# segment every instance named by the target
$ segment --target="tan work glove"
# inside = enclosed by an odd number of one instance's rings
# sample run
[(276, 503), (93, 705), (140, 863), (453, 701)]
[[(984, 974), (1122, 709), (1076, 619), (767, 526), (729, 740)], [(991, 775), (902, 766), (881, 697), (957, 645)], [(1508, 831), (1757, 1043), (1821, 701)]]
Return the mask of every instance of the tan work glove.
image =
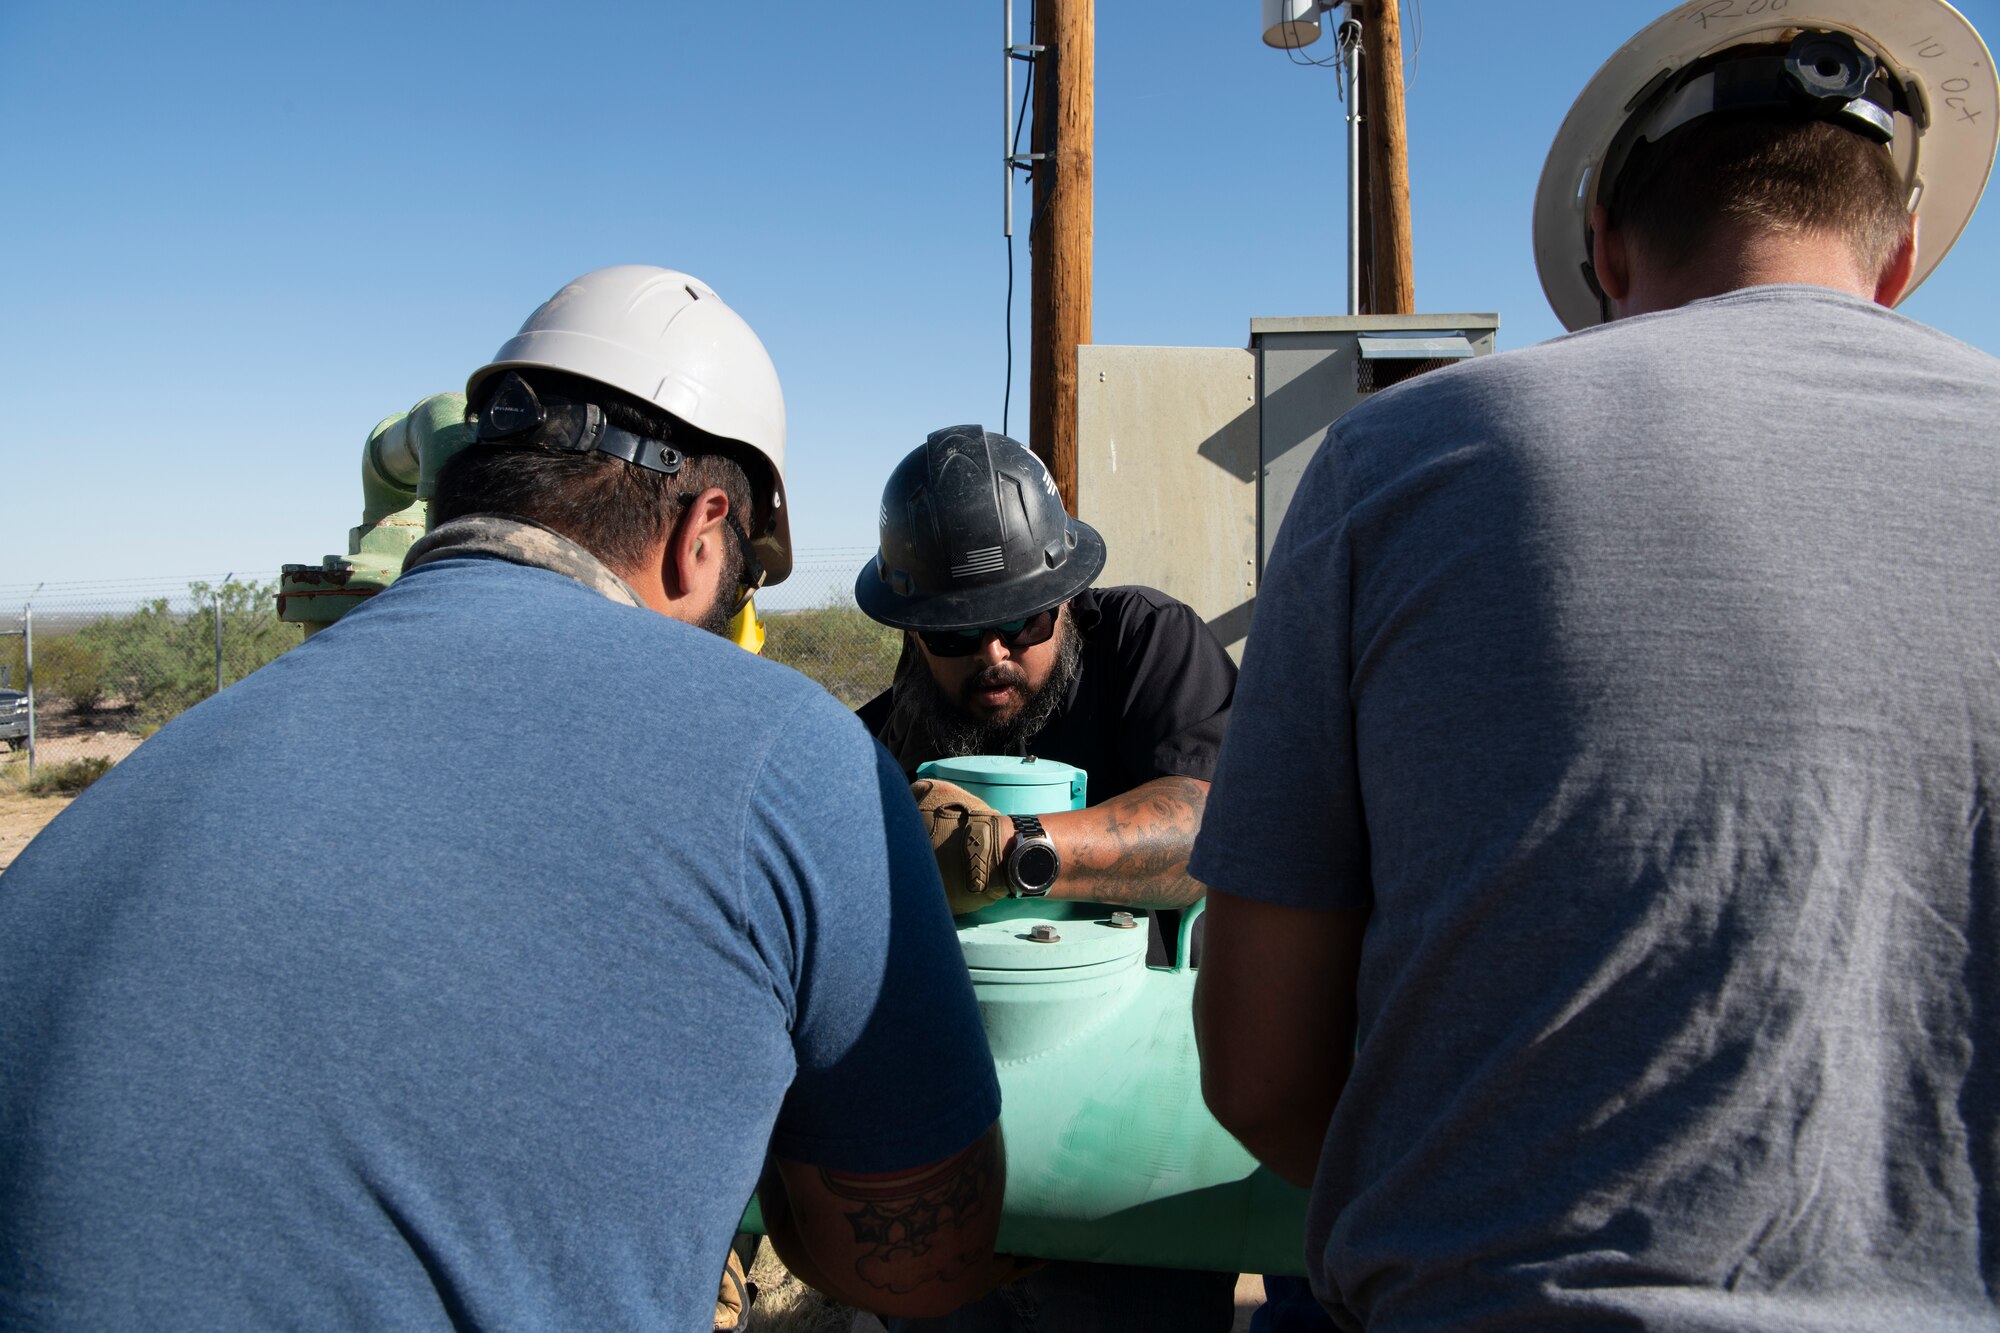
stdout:
[(956, 915), (977, 911), (1007, 898), (1009, 886), (1002, 863), (1002, 852), (1013, 831), (1009, 818), (951, 782), (921, 778), (911, 789), (933, 846), (951, 911)]
[(754, 1298), (754, 1292), (745, 1274), (740, 1258), (733, 1248), (727, 1256), (716, 1299), (713, 1328), (716, 1333), (736, 1333), (747, 1326), (750, 1305)]

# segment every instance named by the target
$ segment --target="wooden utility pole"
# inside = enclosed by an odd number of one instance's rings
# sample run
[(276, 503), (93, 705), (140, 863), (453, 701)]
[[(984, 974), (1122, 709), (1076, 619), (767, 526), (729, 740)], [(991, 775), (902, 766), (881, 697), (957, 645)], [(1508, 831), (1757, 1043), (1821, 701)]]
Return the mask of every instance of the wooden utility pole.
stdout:
[(1364, 285), (1369, 313), (1415, 313), (1401, 31), (1398, 0), (1364, 0), (1362, 20), (1366, 157), (1369, 233)]
[(1029, 234), (1032, 263), (1029, 445), (1053, 473), (1065, 507), (1076, 511), (1077, 346), (1091, 342), (1094, 92), (1094, 0), (1039, 0), (1036, 41), (1045, 48), (1036, 59), (1032, 151), (1043, 155), (1034, 166), (1033, 214)]

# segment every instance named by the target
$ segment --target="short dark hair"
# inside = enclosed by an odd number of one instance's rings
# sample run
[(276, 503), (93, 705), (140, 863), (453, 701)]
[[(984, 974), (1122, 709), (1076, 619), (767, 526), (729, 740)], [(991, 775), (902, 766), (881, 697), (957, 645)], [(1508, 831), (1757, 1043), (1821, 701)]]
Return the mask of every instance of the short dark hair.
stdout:
[[(1792, 109), (1779, 107), (1707, 116), (1683, 125), (1655, 144), (1640, 144), (1615, 183), (1606, 205), (1611, 225), (1626, 230), (1652, 260), (1674, 266), (1695, 261), (1734, 226), (1781, 232), (1817, 232), (1845, 238), (1863, 267), (1877, 276), (1886, 269), (1908, 229), (1907, 193), (1887, 149), (1855, 132)], [(1713, 59), (1768, 52), (1760, 44), (1731, 48)], [(1767, 49), (1783, 52), (1783, 42)]]
[(449, 460), (439, 474), (430, 508), (433, 525), (475, 513), (502, 514), (535, 521), (577, 542), (618, 572), (631, 571), (669, 530), (683, 508), (679, 497), (717, 487), (727, 495), (733, 515), (753, 534), (760, 530), (753, 497), (757, 494), (745, 465), (764, 471), (746, 456), (749, 451), (721, 440), (657, 408), (603, 384), (558, 372), (529, 368), (519, 372), (536, 393), (598, 404), (612, 425), (650, 438), (670, 440), (686, 455), (683, 467), (673, 475), (663, 474), (598, 451), (579, 454), (547, 449), (468, 446)]

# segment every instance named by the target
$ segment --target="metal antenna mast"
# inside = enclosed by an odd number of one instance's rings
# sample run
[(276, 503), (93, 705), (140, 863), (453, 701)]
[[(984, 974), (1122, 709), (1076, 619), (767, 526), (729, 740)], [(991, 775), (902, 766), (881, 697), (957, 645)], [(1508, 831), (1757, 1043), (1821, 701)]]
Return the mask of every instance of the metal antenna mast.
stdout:
[(1013, 66), (1016, 61), (1033, 62), (1045, 48), (1038, 44), (1015, 44), (1013, 37), (1013, 0), (1003, 0), (1003, 56), (1004, 72), (1003, 113), (1003, 236), (1013, 237), (1013, 195), (1014, 177), (1017, 170), (1033, 171), (1033, 164), (1045, 155), (1032, 152), (1023, 154), (1014, 152), (1014, 117)]
[[(1263, 0), (1264, 44), (1287, 51), (1296, 63), (1339, 67), (1346, 80), (1348, 314), (1413, 312), (1414, 292), (1399, 0)], [(1337, 55), (1331, 60), (1304, 59), (1296, 53), (1321, 37), (1321, 14), (1339, 8), (1346, 12), (1336, 34)]]

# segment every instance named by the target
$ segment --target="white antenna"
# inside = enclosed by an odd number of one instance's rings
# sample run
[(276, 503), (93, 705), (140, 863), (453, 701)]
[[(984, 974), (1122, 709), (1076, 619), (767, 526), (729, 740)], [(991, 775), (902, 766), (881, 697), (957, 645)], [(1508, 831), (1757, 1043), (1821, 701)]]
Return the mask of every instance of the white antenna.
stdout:
[(1263, 43), (1277, 49), (1298, 49), (1315, 43), (1321, 35), (1320, 11), (1335, 7), (1334, 3), (1323, 3), (1319, 0), (1262, 0)]

